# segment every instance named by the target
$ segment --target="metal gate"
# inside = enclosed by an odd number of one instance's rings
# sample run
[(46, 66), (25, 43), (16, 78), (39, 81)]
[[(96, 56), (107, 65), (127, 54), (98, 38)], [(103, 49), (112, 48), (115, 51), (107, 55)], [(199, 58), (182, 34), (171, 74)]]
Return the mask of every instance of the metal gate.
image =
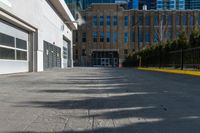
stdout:
[(44, 54), (43, 59), (44, 69), (52, 68), (56, 68), (56, 67), (60, 68), (61, 66), (61, 48), (60, 48), (45, 41), (44, 42), (44, 47), (43, 56)]

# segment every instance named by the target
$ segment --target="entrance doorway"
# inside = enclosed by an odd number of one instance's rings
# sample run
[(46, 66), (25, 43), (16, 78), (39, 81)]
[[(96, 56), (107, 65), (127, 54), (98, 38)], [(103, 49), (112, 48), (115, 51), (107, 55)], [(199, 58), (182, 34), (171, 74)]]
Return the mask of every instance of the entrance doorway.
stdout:
[(107, 67), (118, 67), (119, 63), (119, 55), (117, 51), (93, 51), (92, 54), (92, 66)]

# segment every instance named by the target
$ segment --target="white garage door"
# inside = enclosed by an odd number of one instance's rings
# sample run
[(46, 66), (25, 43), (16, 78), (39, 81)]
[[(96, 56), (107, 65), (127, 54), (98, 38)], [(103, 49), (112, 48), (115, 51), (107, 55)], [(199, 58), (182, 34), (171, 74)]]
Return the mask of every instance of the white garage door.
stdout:
[(23, 72), (28, 72), (28, 33), (2, 20), (0, 20), (0, 74), (10, 73)]

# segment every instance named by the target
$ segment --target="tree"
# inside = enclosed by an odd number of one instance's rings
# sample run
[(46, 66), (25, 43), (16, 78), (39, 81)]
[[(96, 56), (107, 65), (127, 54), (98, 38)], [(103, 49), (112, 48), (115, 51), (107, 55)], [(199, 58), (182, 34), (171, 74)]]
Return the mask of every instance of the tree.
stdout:
[(188, 47), (188, 42), (187, 35), (185, 31), (186, 30), (182, 30), (182, 31), (179, 36), (177, 42), (177, 48), (180, 49), (184, 49)]
[(195, 47), (199, 46), (199, 41), (200, 33), (199, 29), (197, 25), (196, 24), (190, 36), (189, 43), (191, 47)]

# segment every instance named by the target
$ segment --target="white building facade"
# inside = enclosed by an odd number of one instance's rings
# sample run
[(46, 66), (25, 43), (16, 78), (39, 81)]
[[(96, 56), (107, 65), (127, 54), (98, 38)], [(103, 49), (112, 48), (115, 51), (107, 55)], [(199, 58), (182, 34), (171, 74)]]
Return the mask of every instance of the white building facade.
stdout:
[(72, 32), (77, 29), (77, 24), (73, 23), (75, 21), (69, 9), (63, 0), (0, 0), (0, 74), (14, 73), (21, 72), (33, 72), (44, 71), (45, 69), (58, 68), (62, 68), (73, 67), (73, 56)]

